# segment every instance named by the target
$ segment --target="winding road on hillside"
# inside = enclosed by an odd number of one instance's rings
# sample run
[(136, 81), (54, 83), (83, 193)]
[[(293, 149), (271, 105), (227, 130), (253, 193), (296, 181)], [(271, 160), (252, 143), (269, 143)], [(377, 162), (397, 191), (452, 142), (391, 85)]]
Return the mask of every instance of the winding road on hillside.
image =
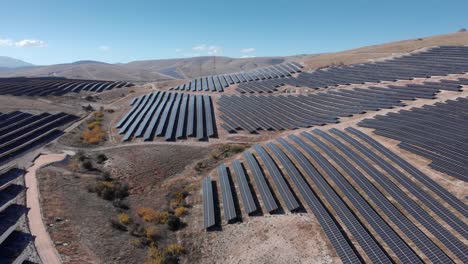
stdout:
[(37, 170), (49, 164), (63, 160), (66, 156), (66, 154), (42, 154), (37, 157), (33, 164), (27, 171), (25, 178), (25, 183), (27, 188), (26, 197), (26, 205), (30, 209), (27, 216), (31, 234), (35, 237), (35, 246), (42, 263), (47, 264), (58, 264), (62, 263), (59, 255), (50, 237), (42, 217), (40, 202), (40, 196), (36, 174)]

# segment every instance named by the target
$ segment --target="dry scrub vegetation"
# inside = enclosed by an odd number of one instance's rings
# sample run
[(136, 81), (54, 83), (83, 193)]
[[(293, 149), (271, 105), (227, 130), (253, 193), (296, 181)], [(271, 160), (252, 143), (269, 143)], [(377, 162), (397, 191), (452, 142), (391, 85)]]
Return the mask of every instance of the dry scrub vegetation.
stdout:
[[(186, 258), (188, 238), (186, 234), (194, 227), (192, 207), (196, 201), (194, 193), (198, 191), (198, 178), (192, 170), (197, 160), (210, 159), (212, 151), (207, 148), (187, 146), (173, 146), (159, 145), (151, 146), (125, 147), (107, 150), (105, 153), (83, 150), (62, 163), (51, 166), (56, 172), (45, 175), (41, 178), (42, 193), (44, 197), (44, 215), (50, 225), (49, 231), (54, 242), (65, 263), (116, 263), (120, 264), (161, 263), (177, 263)], [(64, 219), (58, 223), (54, 219)], [(187, 175), (189, 171), (193, 174)]]
[(102, 123), (104, 118), (104, 112), (102, 111), (97, 111), (92, 114), (92, 116), (87, 122), (86, 128), (84, 130), (81, 136), (82, 140), (87, 143), (92, 144), (97, 144), (101, 142), (105, 139), (106, 135), (106, 134), (102, 127)]
[[(103, 154), (99, 154), (93, 159), (86, 157), (83, 153), (79, 153), (77, 158), (81, 163), (81, 169), (89, 171), (96, 171), (98, 175), (92, 183), (87, 185), (88, 192), (94, 193), (101, 198), (110, 202), (118, 211), (117, 215), (109, 219), (110, 227), (121, 232), (126, 232), (134, 238), (131, 241), (132, 245), (140, 248), (147, 249), (148, 255), (146, 263), (177, 263), (180, 256), (184, 251), (182, 245), (175, 243), (171, 243), (165, 246), (169, 240), (173, 240), (174, 235), (171, 233), (184, 228), (187, 224), (182, 221), (181, 217), (185, 215), (190, 207), (186, 200), (189, 195), (190, 187), (175, 190), (167, 195), (168, 199), (169, 209), (158, 211), (150, 207), (138, 207), (135, 209), (131, 207), (126, 199), (129, 195), (129, 184), (123, 183), (118, 179), (112, 177), (110, 173), (99, 168), (95, 168), (94, 160), (96, 164), (101, 164), (108, 158)], [(135, 213), (137, 217), (131, 218)]]
[(220, 145), (212, 151), (208, 158), (201, 161), (197, 162), (194, 168), (198, 173), (200, 173), (208, 171), (224, 159), (231, 157), (244, 151), (244, 150), (250, 146), (246, 144), (224, 144)]

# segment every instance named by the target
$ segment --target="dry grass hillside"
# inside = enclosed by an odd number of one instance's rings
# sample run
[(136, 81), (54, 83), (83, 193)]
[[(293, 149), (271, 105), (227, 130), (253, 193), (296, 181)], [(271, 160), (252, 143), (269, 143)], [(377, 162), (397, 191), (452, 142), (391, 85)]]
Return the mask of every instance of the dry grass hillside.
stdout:
[(456, 33), (406, 40), (375, 45), (340, 52), (332, 53), (327, 53), (318, 55), (308, 56), (302, 59), (302, 61), (306, 67), (311, 69), (323, 67), (335, 64), (353, 64), (366, 62), (370, 60), (394, 55), (395, 54), (408, 52), (426, 47), (445, 45), (468, 45), (468, 32), (460, 32)]
[(287, 58), (279, 57), (266, 57), (246, 58), (238, 59), (226, 57), (195, 57), (192, 58), (157, 60), (136, 61), (124, 64), (110, 64), (92, 61), (86, 61), (64, 64), (23, 68), (16, 69), (0, 70), (0, 77), (27, 76), (56, 76), (81, 79), (119, 80), (149, 82), (180, 79), (184, 79), (216, 74), (227, 73), (251, 70), (260, 67), (268, 66), (284, 62)]

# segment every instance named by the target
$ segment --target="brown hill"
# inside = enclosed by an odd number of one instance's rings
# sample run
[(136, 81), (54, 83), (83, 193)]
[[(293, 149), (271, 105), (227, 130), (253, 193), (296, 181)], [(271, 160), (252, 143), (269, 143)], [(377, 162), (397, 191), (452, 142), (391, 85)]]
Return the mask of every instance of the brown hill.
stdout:
[(293, 60), (300, 62), (308, 69), (318, 68), (335, 64), (349, 64), (360, 63), (379, 58), (386, 57), (415, 50), (426, 47), (442, 45), (468, 45), (468, 32), (459, 32), (450, 34), (427, 37), (375, 45), (339, 52), (289, 57), (266, 57), (244, 58), (239, 59), (226, 57), (202, 57), (156, 60), (135, 61), (123, 64), (110, 64), (93, 61), (82, 61), (68, 64), (64, 64), (13, 69), (0, 69), (0, 77), (25, 76), (57, 76), (71, 78), (109, 80), (116, 80), (139, 81), (144, 82), (194, 78), (201, 76), (252, 70), (258, 67), (263, 67)]
[(87, 79), (112, 80), (142, 81), (146, 82), (151, 81), (155, 81), (192, 78), (207, 75), (244, 71), (267, 66), (284, 62), (287, 59), (280, 57), (264, 57), (246, 58), (238, 59), (226, 57), (195, 57), (191, 58), (159, 60), (136, 61), (124, 64), (110, 64), (93, 61), (83, 61), (67, 64), (63, 64), (47, 66), (41, 66), (23, 69), (11, 69), (0, 71), (0, 77), (26, 76), (30, 77), (47, 76), (57, 76), (70, 78)]
[(391, 56), (412, 51), (426, 47), (445, 45), (468, 45), (468, 32), (460, 32), (456, 33), (413, 39), (374, 45), (340, 52), (332, 53), (327, 53), (305, 57), (301, 58), (301, 62), (308, 68), (318, 68), (328, 66), (334, 64), (350, 64), (363, 63), (373, 59)]

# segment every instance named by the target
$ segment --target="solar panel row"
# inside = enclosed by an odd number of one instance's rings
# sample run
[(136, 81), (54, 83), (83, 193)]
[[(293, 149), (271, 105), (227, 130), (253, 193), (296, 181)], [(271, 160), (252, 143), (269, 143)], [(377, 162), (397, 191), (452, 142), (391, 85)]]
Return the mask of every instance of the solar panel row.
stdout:
[(203, 180), (202, 188), (203, 190), (203, 203), (204, 211), (203, 209), (204, 217), (204, 228), (207, 229), (212, 227), (215, 226), (215, 213), (214, 204), (213, 187), (211, 177), (208, 177)]
[(342, 66), (316, 70), (310, 73), (304, 72), (295, 77), (287, 77), (276, 80), (266, 80), (250, 83), (241, 83), (236, 90), (242, 93), (259, 93), (276, 91), (280, 87), (286, 85), (300, 87), (306, 87), (314, 89), (339, 85), (360, 84), (368, 82), (394, 81), (401, 80), (409, 80), (415, 78), (424, 78), (432, 76), (442, 76), (450, 74), (456, 74), (468, 72), (468, 46), (444, 46), (440, 47), (436, 47), (426, 51), (418, 52), (399, 57), (381, 61), (347, 66)]
[(186, 137), (195, 137), (200, 140), (206, 139), (216, 136), (216, 126), (212, 101), (210, 95), (196, 95), (168, 92), (157, 91), (134, 99), (131, 109), (122, 118), (115, 127), (119, 129), (119, 134), (123, 134), (123, 141), (128, 141), (135, 137), (144, 137), (145, 141), (153, 140), (156, 137), (163, 137), (167, 140), (174, 140)]
[(449, 101), (443, 104), (437, 104), (433, 106), (424, 106), (420, 108), (413, 108), (409, 111), (402, 111), (384, 116), (378, 116), (373, 119), (366, 119), (359, 123), (360, 126), (374, 128), (376, 134), (392, 138), (402, 142), (398, 145), (402, 148), (432, 160), (431, 167), (452, 176), (464, 181), (468, 181), (468, 167), (467, 163), (468, 157), (467, 153), (468, 147), (468, 124), (465, 122), (468, 117), (468, 98), (461, 98), (454, 101)]
[(35, 146), (45, 144), (63, 133), (56, 128), (58, 128), (71, 122), (77, 119), (78, 117), (64, 113), (50, 114), (46, 113), (35, 115), (29, 113), (17, 112), (10, 112), (12, 113), (0, 115), (0, 164), (5, 162), (35, 147)]
[[(170, 88), (170, 90), (191, 91), (197, 91), (224, 92), (224, 88), (227, 88), (231, 85), (241, 83), (248, 83), (261, 80), (276, 79), (288, 77), (292, 74), (301, 72), (301, 68), (304, 67), (297, 63), (283, 63), (281, 64), (275, 65), (264, 68), (260, 68), (253, 71), (229, 74), (223, 74), (212, 76), (206, 76), (194, 79), (185, 84)], [(192, 89), (188, 89), (187, 87), (192, 87)]]
[(370, 176), (381, 185), (383, 189), (391, 195), (398, 203), (398, 205), (402, 207), (424, 227), (432, 233), (443, 244), (458, 257), (466, 263), (468, 250), (462, 242), (439, 223), (427, 212), (420, 206), (423, 205), (430, 209), (433, 213), (439, 217), (466, 239), (466, 224), (433, 197), (413, 182), (403, 173), (381, 157), (359, 142), (343, 132), (334, 129), (332, 132), (345, 140), (349, 144), (361, 152), (366, 157), (387, 172), (389, 176), (410, 192), (416, 199), (412, 199), (398, 186), (388, 179), (388, 177), (382, 177), (381, 174), (371, 174)]
[(338, 118), (388, 108), (405, 105), (401, 100), (414, 100), (418, 98), (433, 99), (434, 95), (442, 90), (457, 91), (461, 88), (455, 88), (447, 83), (437, 83), (437, 85), (427, 86), (412, 86), (404, 88), (398, 87), (369, 87), (365, 89), (344, 89), (307, 94), (297, 95), (237, 96), (221, 96), (218, 102), (224, 128), (232, 134), (241, 129), (255, 134), (259, 130), (273, 130), (294, 129), (304, 127), (309, 127), (331, 123), (336, 123)]
[(20, 219), (27, 213), (27, 208), (16, 203), (24, 189), (24, 186), (15, 183), (25, 174), (25, 171), (15, 168), (7, 168), (0, 171), (0, 263), (22, 263), (29, 254), (28, 250), (25, 248), (32, 242), (32, 237), (28, 234), (17, 231), (14, 231), (20, 226)]
[(0, 78), (0, 95), (31, 96), (60, 96), (71, 92), (78, 93), (82, 91), (95, 92), (95, 93), (125, 87), (130, 87), (134, 85), (124, 81), (107, 81), (85, 80), (80, 80), (60, 78), (26, 78), (16, 77), (14, 78)]
[[(314, 134), (303, 132), (300, 136), (290, 135), (288, 140), (281, 138), (275, 143), (267, 143), (266, 147), (255, 145), (256, 158), (249, 150), (244, 153), (245, 169), (239, 159), (232, 163), (233, 172), (237, 175), (237, 184), (245, 212), (250, 215), (256, 208), (254, 198), (257, 191), (268, 212), (273, 212), (281, 206), (273, 193), (277, 192), (283, 204), (290, 210), (294, 210), (293, 201), (299, 202), (288, 182), (293, 183), (307, 206), (313, 211), (337, 253), (345, 263), (358, 263), (364, 261), (381, 262), (422, 263), (427, 260), (436, 263), (467, 262), (467, 247), (453, 232), (457, 233), (465, 238), (466, 227), (464, 222), (447, 208), (451, 206), (465, 214), (467, 206), (412, 166), (403, 162), (401, 158), (358, 130), (349, 128), (344, 131), (333, 129), (328, 132), (313, 130)], [(444, 205), (412, 181), (411, 176), (415, 178), (448, 203)], [(226, 188), (222, 182), (221, 188), (229, 197), (233, 197), (234, 186)], [(220, 180), (228, 175), (226, 166), (218, 168)], [(401, 168), (397, 169), (380, 155), (386, 156)], [(223, 199), (223, 207), (233, 208), (231, 202)], [(247, 183), (252, 176), (255, 184), (255, 190)], [(360, 250), (355, 249), (353, 243), (359, 246)], [(365, 146), (361, 141), (367, 143), (370, 147)], [(275, 185), (269, 184), (270, 179)]]
[[(399, 211), (397, 207), (391, 204), (379, 190), (355, 167), (345, 158), (347, 157), (363, 168), (366, 173), (379, 175), (384, 178), (385, 176), (350, 149), (342, 143), (325, 132), (318, 130), (313, 130), (319, 135), (339, 149), (344, 153), (344, 157), (330, 148), (326, 144), (310, 134), (306, 133), (304, 135), (321, 149), (345, 171), (347, 175), (352, 177), (366, 193), (371, 201), (377, 205), (378, 209), (383, 211), (386, 215), (390, 217), (399, 228), (404, 231), (405, 235), (409, 237), (432, 262), (450, 263), (451, 259), (442, 252), (430, 239)], [(369, 223), (384, 240), (401, 261), (405, 263), (409, 263), (420, 262), (417, 256), (391, 228), (377, 212), (373, 210), (344, 177), (341, 177), (337, 180), (343, 182), (340, 184), (348, 197), (362, 215), (367, 215)]]

